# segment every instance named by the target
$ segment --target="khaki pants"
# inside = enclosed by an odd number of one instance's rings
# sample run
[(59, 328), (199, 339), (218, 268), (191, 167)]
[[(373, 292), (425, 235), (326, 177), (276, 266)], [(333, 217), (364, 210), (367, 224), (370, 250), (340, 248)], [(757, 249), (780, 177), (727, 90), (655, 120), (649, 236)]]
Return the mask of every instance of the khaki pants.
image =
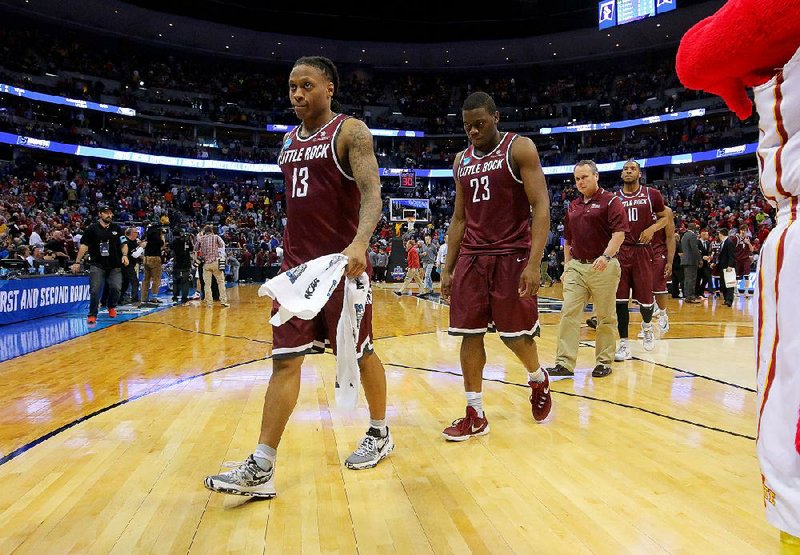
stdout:
[(423, 283), (421, 274), (423, 269), (419, 268), (408, 268), (406, 274), (403, 284), (399, 290), (401, 294), (411, 283), (413, 280), (417, 284), (421, 293), (425, 288)]
[(220, 302), (223, 304), (228, 304), (227, 292), (226, 292), (224, 272), (219, 269), (218, 261), (214, 260), (213, 262), (204, 263), (203, 268), (204, 292), (205, 299), (204, 300), (207, 306), (213, 306), (212, 285), (212, 275), (216, 278), (218, 286), (220, 298)]
[(553, 284), (553, 280), (549, 273), (549, 267), (547, 259), (541, 261), (540, 266), (540, 284), (548, 283), (548, 286), (551, 286)]
[(153, 298), (157, 296), (160, 287), (162, 270), (162, 261), (160, 256), (146, 256), (143, 263), (144, 269), (144, 276), (141, 285), (141, 301), (145, 303), (148, 299), (148, 293), (152, 293)]
[(564, 273), (563, 292), (564, 299), (559, 328), (556, 363), (572, 371), (575, 367), (579, 345), (580, 327), (583, 321), (585, 306), (591, 297), (598, 322), (596, 333), (596, 346), (595, 350), (596, 364), (610, 365), (614, 359), (617, 323), (616, 308), (616, 292), (620, 277), (621, 269), (617, 259), (612, 259), (603, 272), (598, 272), (593, 269), (591, 264), (584, 264), (572, 259), (567, 265)]

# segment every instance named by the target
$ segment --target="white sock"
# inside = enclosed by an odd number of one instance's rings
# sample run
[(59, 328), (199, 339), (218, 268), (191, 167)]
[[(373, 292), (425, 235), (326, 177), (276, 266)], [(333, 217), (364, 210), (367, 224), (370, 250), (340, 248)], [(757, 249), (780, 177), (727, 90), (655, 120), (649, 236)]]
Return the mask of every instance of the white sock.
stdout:
[(466, 397), (467, 401), (467, 405), (472, 407), (476, 410), (478, 417), (483, 418), (484, 414), (482, 402), (482, 392), (465, 392)]
[(621, 338), (620, 341), (620, 346), (623, 347), (628, 347), (628, 339), (626, 338)]
[(378, 420), (370, 419), (370, 427), (377, 429), (380, 433), (382, 437), (386, 437), (387, 433), (386, 419)]
[(652, 328), (652, 322), (642, 322), (642, 329), (645, 330), (651, 330)]
[(275, 464), (277, 453), (276, 449), (264, 444), (258, 444), (253, 456), (256, 462), (261, 469), (268, 472)]
[(532, 373), (528, 372), (528, 382), (542, 383), (545, 379), (545, 375), (541, 367)]

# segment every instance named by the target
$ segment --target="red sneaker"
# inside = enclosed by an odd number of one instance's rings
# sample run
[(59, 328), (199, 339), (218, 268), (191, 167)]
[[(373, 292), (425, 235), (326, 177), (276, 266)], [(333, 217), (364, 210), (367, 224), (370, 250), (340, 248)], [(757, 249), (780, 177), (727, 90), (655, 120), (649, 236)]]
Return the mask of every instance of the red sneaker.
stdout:
[(473, 407), (467, 405), (466, 412), (466, 416), (453, 422), (451, 426), (446, 428), (443, 432), (443, 437), (449, 441), (463, 441), (467, 440), (471, 437), (484, 435), (489, 433), (490, 429), (486, 418), (478, 417), (477, 412)]
[(112, 318), (116, 318), (117, 316), (117, 310), (114, 308), (110, 308), (108, 311), (109, 317)]
[(91, 325), (96, 324), (97, 320), (97, 317), (95, 316), (88, 316), (87, 319), (87, 323)]
[(545, 375), (544, 382), (538, 383), (533, 381), (529, 382), (532, 392), (529, 399), (531, 404), (532, 414), (534, 418), (537, 422), (541, 422), (546, 419), (550, 412), (552, 407), (552, 401), (550, 391), (550, 382), (549, 375), (545, 369), (542, 369)]

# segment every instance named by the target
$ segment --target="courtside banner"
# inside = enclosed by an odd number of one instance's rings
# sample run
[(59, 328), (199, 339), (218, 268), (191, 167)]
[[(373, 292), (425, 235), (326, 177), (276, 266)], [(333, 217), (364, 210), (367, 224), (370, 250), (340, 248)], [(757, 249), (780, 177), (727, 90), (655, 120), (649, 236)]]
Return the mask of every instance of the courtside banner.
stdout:
[(0, 325), (24, 321), (56, 314), (78, 311), (88, 311), (90, 293), (89, 276), (44, 276), (19, 279), (0, 280)]

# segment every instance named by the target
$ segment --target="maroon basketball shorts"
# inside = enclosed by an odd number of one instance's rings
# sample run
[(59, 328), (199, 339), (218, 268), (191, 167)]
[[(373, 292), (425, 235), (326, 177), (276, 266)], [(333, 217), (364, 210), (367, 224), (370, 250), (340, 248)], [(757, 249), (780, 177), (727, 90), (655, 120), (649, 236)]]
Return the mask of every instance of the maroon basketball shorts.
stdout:
[[(272, 355), (273, 359), (289, 358), (301, 355), (323, 353), (326, 347), (330, 347), (336, 355), (336, 333), (343, 306), (344, 280), (337, 286), (327, 303), (316, 317), (310, 320), (305, 320), (295, 317), (280, 326), (273, 326), (273, 344)], [(356, 346), (359, 359), (364, 353), (372, 352), (372, 302), (370, 293), (361, 323), (358, 342)], [(273, 300), (272, 316), (278, 311), (279, 303)]]
[(735, 264), (736, 276), (740, 278), (749, 276), (751, 272), (751, 258), (741, 260), (736, 258)]
[(647, 246), (635, 246), (623, 245), (618, 254), (621, 270), (621, 274), (616, 296), (617, 302), (628, 302), (630, 296), (641, 305), (649, 306), (654, 303), (653, 288), (653, 273), (654, 269), (651, 249)]
[(487, 255), (460, 255), (453, 274), (450, 308), (450, 323), (448, 332), (452, 335), (474, 335), (483, 334), (489, 331), (496, 331), (504, 340), (525, 335), (530, 336), (539, 335), (538, 304), (536, 297), (520, 298), (518, 291), (520, 277), (529, 260), (526, 252), (521, 254)]
[(668, 293), (667, 284), (667, 279), (664, 274), (668, 263), (666, 250), (653, 250), (652, 281), (654, 294), (664, 294)]

